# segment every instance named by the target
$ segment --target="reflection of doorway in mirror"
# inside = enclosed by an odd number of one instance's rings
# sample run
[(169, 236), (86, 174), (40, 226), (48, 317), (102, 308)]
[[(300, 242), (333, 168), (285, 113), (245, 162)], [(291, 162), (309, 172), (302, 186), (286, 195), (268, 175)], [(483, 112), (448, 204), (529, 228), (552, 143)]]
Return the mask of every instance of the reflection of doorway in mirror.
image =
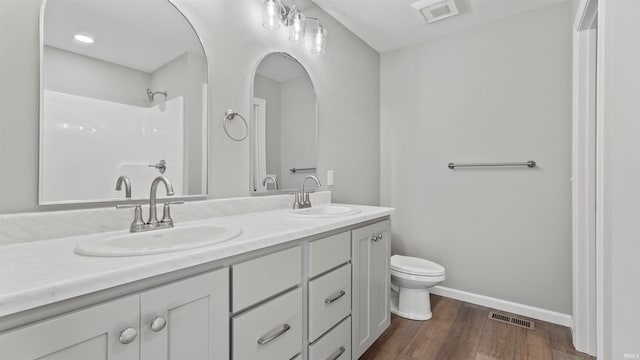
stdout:
[(252, 123), (250, 127), (251, 131), (251, 140), (253, 143), (252, 165), (253, 179), (253, 185), (254, 191), (264, 191), (268, 190), (268, 186), (263, 186), (263, 182), (267, 175), (266, 164), (266, 136), (265, 132), (266, 118), (266, 100), (258, 98), (253, 98), (252, 111)]

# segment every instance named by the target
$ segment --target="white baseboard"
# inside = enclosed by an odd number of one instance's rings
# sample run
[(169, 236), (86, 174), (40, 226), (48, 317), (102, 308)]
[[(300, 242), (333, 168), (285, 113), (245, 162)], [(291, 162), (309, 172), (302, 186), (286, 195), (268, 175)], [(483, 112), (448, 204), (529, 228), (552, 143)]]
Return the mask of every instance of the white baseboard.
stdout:
[(571, 315), (560, 313), (535, 307), (495, 298), (440, 286), (436, 286), (430, 289), (430, 293), (459, 300), (503, 311), (536, 319), (564, 326), (571, 328), (573, 324)]

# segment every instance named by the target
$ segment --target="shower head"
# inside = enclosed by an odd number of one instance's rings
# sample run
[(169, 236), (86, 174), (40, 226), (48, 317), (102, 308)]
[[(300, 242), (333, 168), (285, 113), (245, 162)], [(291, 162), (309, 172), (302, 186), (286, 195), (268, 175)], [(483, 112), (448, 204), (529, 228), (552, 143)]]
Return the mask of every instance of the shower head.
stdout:
[(167, 91), (157, 91), (153, 92), (151, 89), (147, 89), (147, 92), (148, 98), (150, 102), (154, 102), (154, 99), (155, 95), (159, 94), (164, 95), (166, 101), (167, 97)]

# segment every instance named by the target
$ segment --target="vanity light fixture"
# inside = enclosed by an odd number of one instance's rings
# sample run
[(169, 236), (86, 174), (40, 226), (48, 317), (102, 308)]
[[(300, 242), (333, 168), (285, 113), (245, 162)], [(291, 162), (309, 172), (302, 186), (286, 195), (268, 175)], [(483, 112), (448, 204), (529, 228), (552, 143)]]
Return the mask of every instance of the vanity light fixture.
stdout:
[(297, 44), (303, 43), (305, 39), (307, 21), (316, 21), (317, 25), (313, 30), (313, 43), (311, 49), (311, 53), (321, 55), (325, 54), (326, 50), (326, 46), (327, 30), (321, 24), (319, 19), (305, 16), (296, 5), (287, 6), (282, 4), (281, 0), (263, 0), (263, 27), (269, 30), (278, 29), (282, 23), (289, 28), (289, 39), (292, 43)]
[(94, 43), (94, 39), (91, 37), (87, 35), (80, 34), (76, 34), (74, 37), (74, 40), (84, 44), (92, 44)]

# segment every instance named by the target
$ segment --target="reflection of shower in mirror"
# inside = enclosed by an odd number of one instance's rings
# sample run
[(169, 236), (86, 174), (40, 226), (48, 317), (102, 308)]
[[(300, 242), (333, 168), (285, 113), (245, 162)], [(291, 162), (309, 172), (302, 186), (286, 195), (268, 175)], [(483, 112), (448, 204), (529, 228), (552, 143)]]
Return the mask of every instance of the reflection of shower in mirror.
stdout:
[[(133, 185), (131, 196), (135, 200), (149, 197), (148, 186), (159, 173), (171, 178), (177, 196), (185, 195), (185, 175), (189, 168), (184, 156), (184, 116), (185, 112), (184, 99), (182, 95), (166, 101), (164, 111), (160, 103), (149, 107), (124, 104), (86, 97), (44, 90), (44, 110), (47, 120), (43, 127), (43, 134), (46, 140), (43, 144), (42, 161), (42, 202), (50, 204), (62, 203), (71, 199), (75, 201), (110, 201), (123, 197), (113, 189), (113, 180), (119, 176), (127, 176)], [(68, 182), (69, 177), (83, 181)]]

